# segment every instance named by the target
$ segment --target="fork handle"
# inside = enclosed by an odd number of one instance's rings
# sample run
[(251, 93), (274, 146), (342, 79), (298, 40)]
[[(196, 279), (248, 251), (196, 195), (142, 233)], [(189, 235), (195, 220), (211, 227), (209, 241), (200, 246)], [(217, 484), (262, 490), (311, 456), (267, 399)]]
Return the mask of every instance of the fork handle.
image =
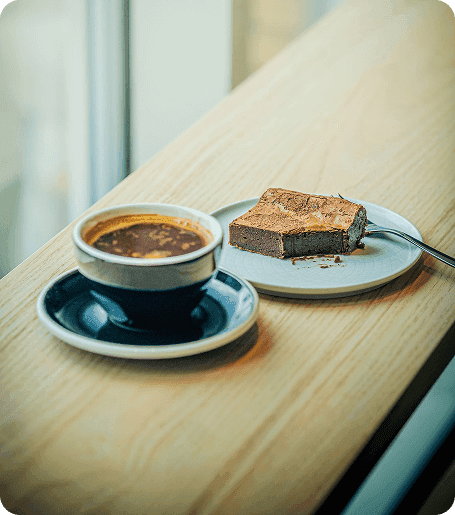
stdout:
[(407, 234), (397, 230), (393, 229), (388, 229), (380, 228), (383, 230), (380, 232), (388, 232), (400, 236), (411, 243), (412, 243), (439, 260), (455, 268), (455, 258), (454, 258), (443, 253), (422, 242)]

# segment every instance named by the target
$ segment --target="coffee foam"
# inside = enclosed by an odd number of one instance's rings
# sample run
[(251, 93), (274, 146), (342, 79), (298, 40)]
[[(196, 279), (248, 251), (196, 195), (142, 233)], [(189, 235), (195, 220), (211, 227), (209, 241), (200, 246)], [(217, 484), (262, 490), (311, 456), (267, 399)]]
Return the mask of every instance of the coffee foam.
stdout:
[(197, 222), (186, 218), (155, 214), (129, 214), (114, 217), (98, 222), (93, 226), (86, 229), (82, 235), (82, 238), (87, 244), (92, 245), (103, 235), (120, 229), (124, 229), (137, 224), (166, 224), (174, 227), (181, 228), (194, 232), (201, 237), (205, 246), (213, 240), (212, 234), (203, 226)]

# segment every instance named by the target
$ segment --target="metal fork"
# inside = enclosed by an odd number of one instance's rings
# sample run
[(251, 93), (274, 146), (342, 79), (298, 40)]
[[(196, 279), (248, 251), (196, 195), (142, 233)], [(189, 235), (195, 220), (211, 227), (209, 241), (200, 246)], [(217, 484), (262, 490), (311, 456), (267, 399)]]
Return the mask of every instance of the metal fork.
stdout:
[[(429, 254), (441, 261), (455, 268), (455, 258), (447, 255), (418, 240), (411, 236), (401, 231), (393, 229), (380, 226), (374, 223), (367, 219), (367, 223), (366, 230), (367, 233), (377, 233), (382, 232), (391, 233), (401, 237), (420, 248)], [(338, 196), (343, 199), (343, 198), (338, 192)]]

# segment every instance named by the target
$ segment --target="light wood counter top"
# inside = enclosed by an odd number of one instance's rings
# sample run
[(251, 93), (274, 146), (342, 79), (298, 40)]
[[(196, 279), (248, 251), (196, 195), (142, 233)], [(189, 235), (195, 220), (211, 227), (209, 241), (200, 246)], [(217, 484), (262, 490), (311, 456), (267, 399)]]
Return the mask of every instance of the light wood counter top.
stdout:
[[(439, 352), (447, 363), (453, 353), (455, 270), (426, 255), (407, 273), (373, 292), (335, 300), (297, 300), (261, 295), (258, 323), (241, 339), (210, 353), (179, 359), (155, 361), (134, 361), (100, 356), (76, 349), (51, 336), (38, 320), (35, 305), (39, 293), (52, 278), (75, 266), (70, 226), (0, 281), (0, 496), (5, 508), (22, 513), (71, 514), (310, 514), (316, 511), (381, 425), (432, 354)], [(425, 242), (452, 256), (455, 252), (455, 21), (449, 6), (433, 0), (351, 1), (327, 16), (231, 93), (223, 102), (169, 146), (116, 187), (91, 209), (131, 202), (160, 202), (181, 204), (209, 212), (236, 201), (257, 196), (271, 186), (313, 193), (335, 193), (376, 203), (400, 213), (418, 227)], [(392, 434), (404, 423), (398, 416)]]

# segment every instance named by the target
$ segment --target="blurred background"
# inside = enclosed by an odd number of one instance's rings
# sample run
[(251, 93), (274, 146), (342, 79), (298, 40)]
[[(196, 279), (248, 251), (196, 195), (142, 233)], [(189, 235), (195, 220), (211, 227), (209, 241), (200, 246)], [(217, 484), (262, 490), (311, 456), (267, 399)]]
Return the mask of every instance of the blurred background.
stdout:
[(127, 175), (143, 164), (213, 107), (234, 88), (300, 34), (344, 0), (111, 0), (15, 0), (6, 6), (0, 17), (0, 278), (56, 234)]

